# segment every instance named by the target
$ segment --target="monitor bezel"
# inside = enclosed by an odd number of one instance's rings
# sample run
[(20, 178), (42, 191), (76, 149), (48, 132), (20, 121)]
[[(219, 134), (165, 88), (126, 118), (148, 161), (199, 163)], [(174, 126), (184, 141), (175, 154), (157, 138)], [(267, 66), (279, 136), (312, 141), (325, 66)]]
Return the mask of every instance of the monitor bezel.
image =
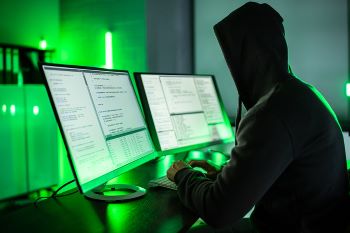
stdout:
[[(232, 129), (231, 123), (223, 104), (222, 98), (219, 91), (218, 92), (218, 87), (214, 75), (210, 74), (195, 74), (173, 73), (166, 73), (144, 72), (134, 72), (134, 79), (137, 86), (138, 91), (141, 101), (142, 107), (145, 117), (146, 122), (156, 150), (159, 156), (171, 154), (176, 154), (186, 152), (191, 150), (204, 148), (210, 146), (234, 142), (235, 133)], [(184, 76), (191, 77), (202, 76), (206, 76), (211, 78), (213, 82), (214, 86), (218, 99), (221, 110), (223, 114), (224, 121), (227, 126), (230, 126), (232, 134), (232, 137), (225, 139), (218, 140), (214, 141), (201, 143), (194, 145), (183, 146), (181, 147), (163, 150), (162, 150), (156, 130), (153, 119), (151, 111), (149, 106), (147, 97), (144, 86), (142, 80), (142, 75), (151, 75)]]
[[(79, 191), (81, 194), (85, 194), (94, 189), (106, 183), (112, 179), (109, 177), (116, 177), (141, 165), (157, 157), (156, 152), (149, 129), (146, 122), (144, 118), (143, 119), (153, 151), (144, 157), (134, 161), (129, 164), (123, 166), (92, 180), (89, 181), (83, 184), (81, 184), (73, 161), (73, 157), (66, 137), (62, 126), (50, 88), (44, 70), (44, 66), (48, 66), (53, 67), (62, 68), (83, 69), (95, 71), (100, 71), (111, 72), (124, 73), (128, 75), (128, 78), (134, 92), (135, 97), (141, 114), (142, 116), (142, 110), (137, 98), (136, 90), (131, 79), (130, 73), (126, 70), (109, 69), (89, 66), (71, 65), (54, 63), (40, 62), (39, 67), (40, 72), (44, 80), (44, 84), (56, 119), (66, 150), (69, 163), (75, 180)], [(96, 180), (99, 184), (87, 189), (82, 187), (89, 185)], [(100, 181), (96, 179), (101, 178)]]

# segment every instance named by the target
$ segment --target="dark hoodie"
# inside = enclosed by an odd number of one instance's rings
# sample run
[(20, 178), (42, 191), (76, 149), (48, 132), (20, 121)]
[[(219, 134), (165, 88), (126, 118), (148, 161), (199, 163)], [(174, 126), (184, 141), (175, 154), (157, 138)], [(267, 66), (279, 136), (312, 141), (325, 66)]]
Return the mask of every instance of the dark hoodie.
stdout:
[(281, 16), (267, 4), (259, 4), (250, 2), (234, 11), (214, 27), (215, 32), (243, 103), (248, 111), (240, 122), (236, 136), (237, 145), (233, 148), (229, 162), (215, 180), (210, 180), (200, 173), (189, 168), (180, 171), (175, 175), (179, 197), (184, 204), (195, 212), (210, 225), (217, 228), (231, 226), (241, 218), (255, 205), (254, 211), (251, 216), (253, 224), (259, 232), (301, 232), (305, 233), (328, 232), (343, 232), (347, 221), (349, 190), (344, 143), (340, 127), (333, 111), (319, 92), (313, 87), (305, 83), (288, 73), (288, 56)]

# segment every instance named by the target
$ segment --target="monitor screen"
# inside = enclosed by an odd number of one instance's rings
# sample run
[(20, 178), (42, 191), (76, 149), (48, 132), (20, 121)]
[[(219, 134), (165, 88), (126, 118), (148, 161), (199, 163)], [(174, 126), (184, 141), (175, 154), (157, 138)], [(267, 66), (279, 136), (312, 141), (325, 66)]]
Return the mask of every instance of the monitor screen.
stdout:
[(67, 148), (71, 165), (80, 190), (84, 193), (107, 182), (118, 175), (154, 158), (154, 148), (134, 91), (129, 75), (127, 71), (116, 71), (93, 68), (68, 66), (49, 64), (43, 64), (42, 68), (51, 101)]
[(135, 73), (136, 82), (140, 93), (142, 105), (145, 112), (146, 120), (148, 122), (154, 142), (158, 150), (165, 152), (180, 152), (202, 147), (218, 143), (233, 142), (233, 132), (229, 120), (225, 111), (215, 83), (214, 77), (210, 75), (149, 74), (145, 73)]

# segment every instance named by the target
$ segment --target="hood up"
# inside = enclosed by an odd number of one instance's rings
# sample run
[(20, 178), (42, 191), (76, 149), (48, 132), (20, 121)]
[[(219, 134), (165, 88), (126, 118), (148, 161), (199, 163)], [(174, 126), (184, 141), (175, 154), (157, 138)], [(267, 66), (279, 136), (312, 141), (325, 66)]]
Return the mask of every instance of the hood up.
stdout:
[(214, 30), (231, 73), (235, 82), (241, 100), (247, 109), (255, 105), (260, 98), (266, 94), (278, 83), (288, 78), (288, 56), (287, 47), (284, 35), (283, 19), (273, 8), (266, 4), (260, 4), (252, 2), (248, 2), (228, 15), (228, 16), (214, 26)]

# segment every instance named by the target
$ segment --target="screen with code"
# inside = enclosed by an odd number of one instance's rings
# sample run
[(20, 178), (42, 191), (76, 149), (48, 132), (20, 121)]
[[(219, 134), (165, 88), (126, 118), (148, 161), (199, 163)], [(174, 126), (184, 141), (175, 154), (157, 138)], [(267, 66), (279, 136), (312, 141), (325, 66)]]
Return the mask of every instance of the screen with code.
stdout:
[(99, 183), (94, 181), (114, 178), (115, 171), (149, 155), (154, 151), (151, 139), (136, 98), (128, 72), (123, 72), (63, 67), (44, 65), (43, 69), (54, 105), (61, 125), (76, 176), (83, 190), (89, 190)]

